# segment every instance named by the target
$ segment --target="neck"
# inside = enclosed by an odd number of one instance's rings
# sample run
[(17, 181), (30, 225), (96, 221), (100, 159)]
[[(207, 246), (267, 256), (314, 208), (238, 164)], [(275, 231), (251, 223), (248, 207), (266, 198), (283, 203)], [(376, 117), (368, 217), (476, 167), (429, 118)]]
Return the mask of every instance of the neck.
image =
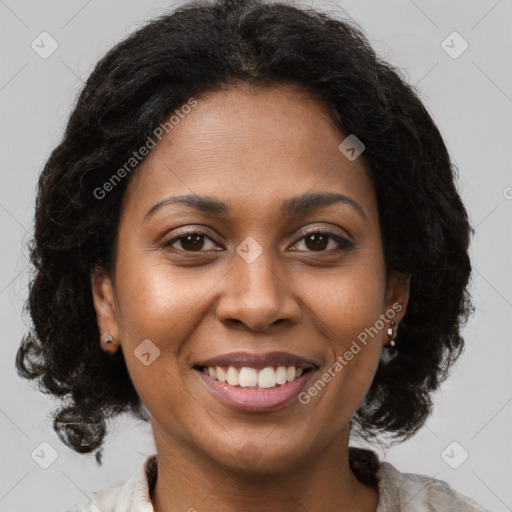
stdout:
[(203, 510), (229, 512), (259, 512), (263, 509), (269, 512), (279, 512), (298, 509), (310, 512), (346, 512), (356, 510), (363, 512), (375, 512), (379, 498), (377, 489), (363, 484), (358, 480), (350, 468), (348, 458), (348, 430), (315, 457), (300, 461), (291, 469), (275, 471), (268, 467), (257, 471), (243, 467), (232, 467), (224, 465), (180, 441), (160, 443), (161, 437), (155, 434), (158, 463), (158, 476), (151, 497), (155, 512), (180, 510), (193, 512)]

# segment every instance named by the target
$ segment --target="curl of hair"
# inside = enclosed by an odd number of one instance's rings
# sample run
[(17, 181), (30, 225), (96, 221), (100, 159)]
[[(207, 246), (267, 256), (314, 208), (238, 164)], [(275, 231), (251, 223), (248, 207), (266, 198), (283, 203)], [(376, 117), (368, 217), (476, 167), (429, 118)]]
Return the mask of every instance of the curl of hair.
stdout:
[(51, 154), (39, 178), (30, 258), (34, 269), (26, 305), (34, 325), (19, 347), (15, 363), (19, 375), (37, 382), (42, 391), (62, 398), (63, 404), (53, 421), (61, 440), (79, 453), (94, 452), (101, 464), (101, 447), (106, 431), (106, 419), (129, 410), (140, 419), (149, 419), (130, 379), (121, 349), (113, 357), (101, 351), (90, 281), (91, 270), (99, 266), (112, 274), (115, 265), (116, 237), (124, 192), (134, 171), (114, 185), (105, 200), (94, 195), (170, 115), (191, 97), (243, 84), (264, 88), (277, 84), (299, 84), (327, 108), (342, 135), (355, 134), (367, 146), (363, 154), (377, 196), (387, 272), (396, 272), (411, 276), (410, 300), (396, 339), (396, 357), (380, 363), (369, 392), (353, 419), (357, 432), (368, 440), (383, 432), (399, 440), (410, 438), (424, 423), (432, 408), (431, 396), (463, 349), (462, 327), (473, 309), (467, 287), (471, 271), (468, 250), (472, 229), (455, 184), (456, 173), (440, 133), (416, 92), (394, 67), (378, 58), (357, 23), (348, 18), (339, 20), (315, 9), (259, 0), (193, 1), (149, 22), (111, 49), (97, 64), (80, 93), (61, 141)]

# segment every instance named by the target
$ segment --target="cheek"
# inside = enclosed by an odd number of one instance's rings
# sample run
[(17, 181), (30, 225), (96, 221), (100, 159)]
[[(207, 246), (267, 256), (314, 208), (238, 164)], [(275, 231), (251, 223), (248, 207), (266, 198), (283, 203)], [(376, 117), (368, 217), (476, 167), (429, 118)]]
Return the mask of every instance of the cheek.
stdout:
[(382, 348), (382, 340), (386, 327), (381, 318), (385, 288), (384, 269), (374, 258), (359, 258), (356, 263), (339, 270), (329, 281), (329, 286), (324, 287), (324, 294), (318, 288), (316, 294), (318, 319), (331, 346), (331, 356), (327, 367), (323, 368), (312, 384), (315, 389), (310, 388), (313, 395), (323, 395), (318, 406), (325, 409), (325, 415), (333, 407), (345, 411), (338, 417), (341, 423), (348, 420), (357, 409), (371, 385), (379, 360)]
[(312, 309), (329, 330), (328, 337), (334, 340), (334, 347), (337, 352), (344, 351), (347, 345), (368, 327), (374, 324), (381, 314), (385, 291), (385, 281), (383, 264), (379, 264), (377, 255), (369, 251), (365, 253), (355, 254), (352, 263), (342, 267), (331, 273), (313, 287), (314, 293), (310, 293)]
[(163, 348), (172, 348), (172, 344), (186, 336), (187, 328), (197, 324), (197, 315), (203, 313), (203, 305), (208, 294), (219, 280), (219, 276), (197, 269), (175, 269), (166, 261), (155, 262), (155, 258), (139, 257), (139, 260), (133, 259), (133, 266), (129, 261), (119, 261), (118, 312), (118, 318), (126, 332), (123, 340), (132, 343), (138, 339), (149, 338)]
[[(182, 340), (187, 339), (196, 324), (196, 316), (200, 311), (201, 296), (209, 283), (199, 279), (187, 279), (178, 271), (173, 271), (166, 262), (155, 263), (141, 254), (131, 257), (126, 252), (118, 259), (116, 271), (116, 315), (123, 352), (128, 370), (136, 388), (145, 402), (144, 394), (153, 393), (155, 381), (166, 382), (179, 379), (177, 359)], [(142, 355), (149, 353), (149, 357)]]

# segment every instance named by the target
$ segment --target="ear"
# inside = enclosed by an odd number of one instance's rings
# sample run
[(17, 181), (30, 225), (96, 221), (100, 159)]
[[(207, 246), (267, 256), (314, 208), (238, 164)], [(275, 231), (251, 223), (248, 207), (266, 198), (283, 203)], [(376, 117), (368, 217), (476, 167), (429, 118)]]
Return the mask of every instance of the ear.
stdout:
[(119, 340), (119, 335), (117, 323), (114, 296), (114, 288), (112, 284), (111, 279), (103, 269), (95, 268), (91, 273), (91, 286), (94, 306), (96, 313), (101, 345), (104, 350), (106, 350), (103, 342), (108, 335), (112, 335), (114, 340)]
[(390, 319), (393, 311), (394, 313), (392, 320), (397, 324), (399, 324), (405, 315), (409, 298), (411, 276), (402, 273), (392, 272), (389, 277), (387, 292), (384, 305), (385, 312), (392, 313), (387, 315)]

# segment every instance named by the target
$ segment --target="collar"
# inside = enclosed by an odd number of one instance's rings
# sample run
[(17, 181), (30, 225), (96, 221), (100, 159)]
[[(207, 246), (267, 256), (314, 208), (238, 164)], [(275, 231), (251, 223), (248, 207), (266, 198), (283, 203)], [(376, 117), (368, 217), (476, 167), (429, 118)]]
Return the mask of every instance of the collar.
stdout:
[[(380, 498), (376, 512), (392, 512), (399, 510), (406, 512), (433, 510), (464, 510), (470, 512), (489, 512), (472, 500), (456, 491), (445, 482), (428, 476), (408, 473), (401, 473), (392, 464), (379, 460), (374, 451), (361, 449), (351, 449), (349, 457), (352, 469), (361, 482), (378, 486)], [(157, 454), (146, 457), (132, 477), (121, 487), (103, 490), (93, 496), (95, 505), (106, 512), (154, 512), (150, 497), (157, 479), (158, 469)], [(78, 508), (75, 512), (94, 510), (98, 508)]]

